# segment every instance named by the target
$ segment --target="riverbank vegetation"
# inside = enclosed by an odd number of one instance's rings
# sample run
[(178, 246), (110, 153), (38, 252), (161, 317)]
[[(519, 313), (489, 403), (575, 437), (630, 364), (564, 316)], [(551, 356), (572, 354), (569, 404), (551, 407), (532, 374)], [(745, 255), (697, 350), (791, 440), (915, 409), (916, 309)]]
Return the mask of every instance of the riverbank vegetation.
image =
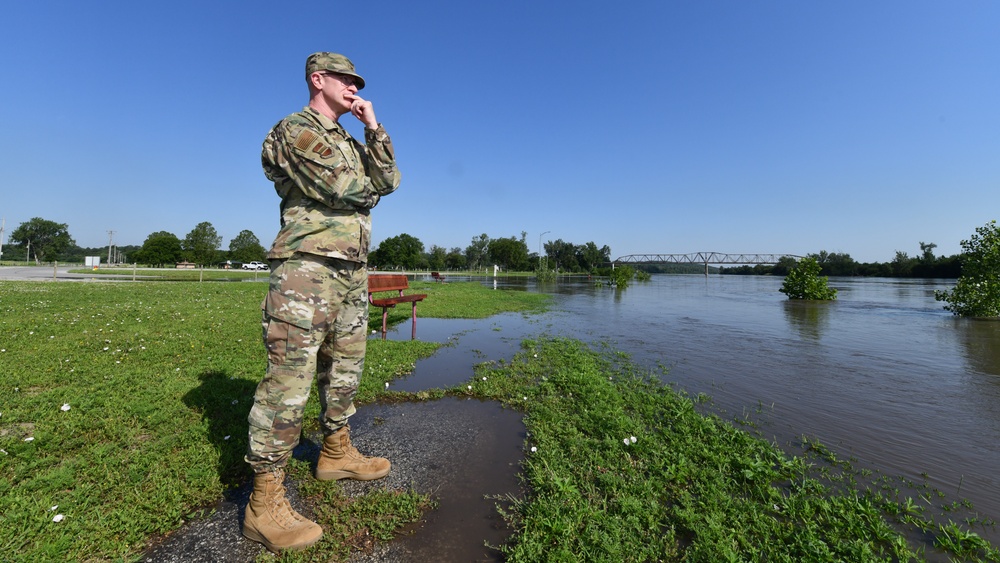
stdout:
[[(961, 272), (960, 255), (935, 257), (933, 253), (936, 243), (919, 243), (921, 256), (911, 256), (903, 251), (896, 251), (895, 257), (891, 261), (882, 263), (878, 262), (862, 263), (857, 262), (847, 253), (821, 251), (807, 255), (821, 265), (820, 274), (826, 276), (896, 277), (903, 278), (958, 278)], [(798, 261), (792, 257), (782, 257), (777, 264), (767, 265), (720, 267), (717, 273), (735, 275), (765, 275), (786, 276)]]
[(962, 273), (954, 289), (949, 291), (936, 291), (935, 300), (948, 302), (944, 308), (960, 316), (979, 317), (1000, 317), (1000, 228), (994, 220), (985, 225), (976, 229), (975, 233), (968, 239), (961, 242), (963, 250), (961, 257)]
[(813, 300), (835, 300), (837, 295), (837, 290), (828, 286), (828, 279), (824, 276), (820, 276), (820, 267), (813, 257), (804, 257), (788, 272), (779, 291), (785, 294), (790, 299)]
[(529, 493), (505, 513), (517, 533), (502, 549), (510, 561), (923, 561), (928, 553), (943, 553), (962, 561), (996, 561), (1000, 553), (967, 527), (954, 523), (948, 505), (933, 506), (931, 491), (917, 487), (912, 497), (903, 495), (893, 479), (861, 481), (859, 475), (819, 443), (805, 439), (795, 456), (705, 411), (706, 396), (692, 397), (662, 384), (663, 375), (639, 369), (616, 351), (594, 351), (576, 341), (561, 338), (525, 342), (523, 351), (509, 363), (483, 364), (471, 384), (451, 391), (487, 396), (524, 411), (528, 434), (523, 474)]
[[(803, 440), (803, 451), (790, 456), (740, 427), (711, 415), (706, 396), (691, 397), (660, 383), (663, 374), (644, 372), (614, 350), (593, 350), (576, 341), (546, 338), (527, 342), (516, 359), (482, 364), (471, 382), (438, 392), (415, 394), (385, 391), (384, 383), (411, 370), (416, 360), (434, 352), (437, 343), (370, 340), (358, 402), (424, 400), (445, 394), (493, 399), (524, 412), (528, 432), (522, 469), (526, 496), (498, 501), (515, 532), (509, 543), (499, 547), (511, 561), (716, 561), (720, 560), (915, 561), (939, 548), (965, 561), (993, 560), (1000, 555), (971, 529), (977, 522), (961, 521), (957, 510), (939, 518), (942, 501), (928, 489), (920, 497), (902, 497), (889, 483), (869, 487), (844, 468), (823, 445)], [(205, 509), (251, 477), (242, 457), (246, 447), (246, 416), (265, 362), (260, 343), (259, 312), (262, 283), (54, 283), (0, 282), (0, 374), (0, 548), (22, 560), (136, 560), (150, 540), (206, 515)], [(293, 462), (288, 471), (327, 533), (322, 543), (304, 552), (282, 556), (285, 561), (346, 560), (353, 539), (364, 533), (382, 542), (433, 505), (432, 492), (388, 491), (349, 500), (335, 483), (315, 483), (306, 463)], [(419, 307), (418, 316), (466, 317), (491, 315), (502, 310), (539, 310), (547, 297), (520, 291), (494, 291), (477, 283), (413, 282), (413, 290), (430, 295)], [(319, 406), (313, 395), (305, 418), (313, 418)], [(393, 312), (391, 319), (406, 323), (409, 311)]]

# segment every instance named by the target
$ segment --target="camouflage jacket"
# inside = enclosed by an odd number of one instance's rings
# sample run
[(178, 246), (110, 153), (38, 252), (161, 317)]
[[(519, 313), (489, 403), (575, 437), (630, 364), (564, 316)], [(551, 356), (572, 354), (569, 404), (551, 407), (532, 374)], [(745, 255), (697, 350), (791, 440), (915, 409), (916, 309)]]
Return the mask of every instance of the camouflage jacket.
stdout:
[(352, 138), (339, 124), (307, 106), (303, 111), (290, 115), (275, 125), (264, 140), (262, 150), (262, 164), (266, 177), (274, 182), (275, 190), (281, 198), (281, 228), (268, 254), (268, 259), (283, 259), (299, 252), (365, 263), (369, 249), (371, 230), (370, 211), (382, 197), (396, 190), (400, 182), (400, 175), (395, 163), (393, 147), (389, 136), (381, 125), (375, 130), (365, 130), (365, 146)]

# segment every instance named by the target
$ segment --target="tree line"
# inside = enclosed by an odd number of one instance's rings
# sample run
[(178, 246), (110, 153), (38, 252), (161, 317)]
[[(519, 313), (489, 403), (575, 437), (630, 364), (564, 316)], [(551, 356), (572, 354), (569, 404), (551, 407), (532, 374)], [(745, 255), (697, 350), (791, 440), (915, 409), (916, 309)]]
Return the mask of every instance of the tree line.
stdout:
[(551, 270), (562, 272), (591, 272), (610, 266), (611, 250), (607, 245), (599, 247), (593, 241), (582, 244), (576, 244), (559, 239), (544, 243), (544, 254), (529, 251), (526, 232), (522, 230), (520, 238), (514, 236), (494, 238), (485, 233), (473, 237), (466, 248), (456, 247), (449, 249), (432, 244), (426, 252), (424, 245), (418, 238), (405, 233), (383, 240), (369, 255), (369, 264), (378, 269), (400, 269), (484, 271), (493, 269), (494, 264), (505, 271), (528, 271)]
[(243, 230), (230, 241), (228, 250), (221, 250), (222, 238), (210, 222), (200, 222), (182, 239), (167, 231), (160, 231), (150, 234), (141, 246), (134, 245), (87, 248), (78, 246), (69, 233), (68, 225), (36, 217), (19, 225), (10, 235), (9, 244), (4, 247), (2, 257), (7, 260), (41, 263), (58, 261), (83, 263), (88, 255), (101, 257), (102, 262), (125, 263), (139, 263), (152, 266), (171, 266), (183, 261), (206, 266), (265, 260), (266, 250), (251, 230)]
[[(266, 250), (251, 230), (243, 230), (229, 242), (228, 250), (221, 250), (222, 238), (210, 222), (201, 222), (182, 238), (166, 231), (151, 232), (140, 247), (135, 245), (93, 248), (78, 247), (69, 233), (68, 225), (36, 217), (19, 225), (10, 235), (8, 244), (2, 248), (2, 258), (9, 261), (44, 262), (58, 261), (83, 263), (86, 256), (99, 256), (103, 262), (139, 263), (152, 266), (170, 266), (182, 261), (207, 266), (266, 260)], [(385, 239), (369, 253), (369, 264), (379, 269), (409, 269), (444, 271), (485, 271), (497, 266), (506, 271), (532, 271), (547, 270), (571, 273), (594, 273), (607, 268), (611, 261), (611, 248), (591, 242), (576, 244), (561, 239), (546, 241), (541, 254), (529, 250), (526, 231), (517, 236), (492, 238), (485, 233), (473, 237), (466, 248), (431, 245), (427, 250), (419, 239), (406, 233)], [(961, 274), (960, 255), (938, 257), (933, 254), (937, 244), (919, 242), (920, 254), (913, 256), (899, 250), (890, 262), (858, 263), (847, 253), (821, 251), (807, 256), (818, 262), (823, 276), (911, 277), (918, 278), (958, 278)], [(711, 268), (721, 274), (786, 276), (796, 265), (795, 258), (783, 257), (778, 264)], [(641, 270), (652, 273), (703, 273), (702, 265), (638, 265)]]
[[(136, 263), (152, 266), (170, 266), (180, 262), (188, 262), (206, 266), (266, 260), (266, 250), (251, 230), (243, 230), (230, 241), (228, 250), (221, 250), (222, 238), (210, 222), (201, 222), (182, 238), (168, 231), (159, 231), (149, 234), (142, 245), (87, 248), (78, 246), (70, 234), (68, 225), (36, 217), (21, 224), (10, 234), (9, 243), (2, 250), (2, 259), (37, 263), (57, 261), (83, 263), (88, 256), (98, 256), (105, 262)], [(505, 271), (555, 270), (561, 272), (594, 272), (611, 264), (611, 249), (606, 245), (599, 247), (593, 241), (578, 245), (561, 239), (545, 242), (543, 255), (529, 251), (526, 232), (522, 231), (519, 238), (514, 236), (493, 238), (484, 233), (473, 237), (468, 247), (447, 249), (433, 244), (426, 251), (423, 241), (406, 233), (385, 239), (369, 253), (369, 264), (380, 269), (464, 270), (479, 271), (491, 270), (495, 264)]]
[[(937, 244), (920, 242), (921, 253), (916, 256), (909, 256), (906, 252), (897, 250), (892, 261), (883, 263), (876, 262), (868, 263), (858, 263), (847, 253), (821, 251), (806, 256), (815, 260), (820, 267), (819, 275), (828, 276), (893, 277), (914, 278), (958, 278), (961, 273), (961, 255), (936, 257), (933, 252)], [(766, 275), (787, 276), (797, 264), (796, 258), (782, 257), (776, 265), (764, 265), (729, 267), (719, 267), (719, 274), (750, 275)]]

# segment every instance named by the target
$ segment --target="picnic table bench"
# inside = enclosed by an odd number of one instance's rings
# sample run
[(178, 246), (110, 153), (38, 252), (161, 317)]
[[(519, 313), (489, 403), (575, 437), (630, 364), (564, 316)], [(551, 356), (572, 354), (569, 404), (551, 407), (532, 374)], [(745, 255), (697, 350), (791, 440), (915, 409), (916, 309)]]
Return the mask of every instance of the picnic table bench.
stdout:
[(436, 281), (440, 282), (444, 282), (446, 277), (446, 276), (442, 275), (438, 272), (431, 272), (431, 277)]
[[(404, 295), (403, 291), (409, 288), (407, 277), (401, 274), (369, 274), (368, 279), (368, 287), (369, 301), (372, 305), (382, 308), (382, 326), (381, 333), (382, 339), (386, 339), (387, 329), (387, 314), (388, 308), (392, 308), (401, 303), (412, 303), (412, 323), (411, 338), (415, 339), (416, 327), (416, 304), (428, 296), (424, 294), (414, 294)], [(374, 294), (381, 292), (398, 292), (393, 296), (376, 299)]]

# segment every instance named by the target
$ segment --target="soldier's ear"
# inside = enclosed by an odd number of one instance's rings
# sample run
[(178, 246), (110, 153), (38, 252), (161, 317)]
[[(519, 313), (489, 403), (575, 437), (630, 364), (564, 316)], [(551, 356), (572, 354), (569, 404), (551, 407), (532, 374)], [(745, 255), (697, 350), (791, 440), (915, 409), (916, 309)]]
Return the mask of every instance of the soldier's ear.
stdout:
[(322, 90), (323, 77), (322, 73), (317, 71), (310, 74), (309, 77), (309, 81), (311, 88), (317, 90)]

